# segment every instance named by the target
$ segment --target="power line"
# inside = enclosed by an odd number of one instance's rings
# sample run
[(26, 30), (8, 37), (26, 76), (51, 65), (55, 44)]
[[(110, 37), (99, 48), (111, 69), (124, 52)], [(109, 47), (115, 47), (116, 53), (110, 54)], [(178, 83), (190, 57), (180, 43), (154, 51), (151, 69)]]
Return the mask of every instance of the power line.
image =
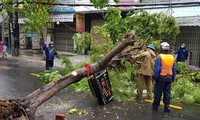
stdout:
[(172, 11), (173, 13), (172, 8), (172, 4), (171, 0), (169, 0), (169, 15), (172, 16)]
[[(170, 0), (170, 2), (157, 3), (142, 3), (126, 4), (122, 4), (118, 3), (120, 4), (110, 5), (109, 4), (106, 6), (114, 6), (118, 7), (123, 6), (121, 7), (125, 6), (123, 7), (128, 6), (142, 7), (147, 6), (159, 6), (164, 5), (162, 6), (167, 6), (172, 5), (170, 6), (179, 5), (200, 5), (200, 2), (171, 2), (172, 1)], [(56, 6), (54, 5), (67, 6), (95, 6), (91, 3), (89, 4), (81, 3), (83, 4), (77, 3), (55, 3), (39, 2), (28, 2), (28, 4), (38, 4), (47, 5), (51, 5)], [(24, 2), (18, 2), (18, 4), (24, 4)], [(4, 4), (2, 3), (0, 3), (0, 6)], [(16, 4), (17, 2), (16, 3), (12, 3), (12, 4)]]

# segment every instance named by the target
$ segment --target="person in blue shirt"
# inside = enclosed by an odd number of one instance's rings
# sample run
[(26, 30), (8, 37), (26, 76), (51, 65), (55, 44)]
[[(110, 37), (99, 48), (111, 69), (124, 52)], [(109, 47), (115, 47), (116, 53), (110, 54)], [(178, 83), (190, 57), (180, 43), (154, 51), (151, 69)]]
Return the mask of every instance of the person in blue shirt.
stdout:
[(153, 110), (158, 110), (158, 108), (160, 105), (161, 97), (163, 93), (164, 112), (170, 112), (170, 107), (169, 109), (170, 102), (171, 88), (171, 84), (173, 81), (175, 77), (176, 73), (175, 63), (175, 59), (172, 54), (169, 53), (170, 49), (170, 45), (166, 42), (162, 42), (164, 43), (161, 43), (161, 53), (157, 58), (154, 67), (153, 79), (155, 84), (154, 89), (154, 100), (152, 104), (153, 106)]
[(54, 43), (52, 42), (50, 42), (47, 46), (46, 42), (43, 47), (44, 52), (45, 50), (46, 62), (46, 70), (49, 70), (53, 68), (55, 55), (57, 55), (57, 53), (54, 48)]
[(187, 62), (188, 56), (188, 50), (185, 46), (185, 43), (182, 43), (180, 48), (174, 53), (178, 55), (177, 56), (176, 61), (179, 62)]
[(7, 58), (7, 50), (8, 48), (5, 42), (4, 42), (2, 46), (3, 52), (2, 58)]

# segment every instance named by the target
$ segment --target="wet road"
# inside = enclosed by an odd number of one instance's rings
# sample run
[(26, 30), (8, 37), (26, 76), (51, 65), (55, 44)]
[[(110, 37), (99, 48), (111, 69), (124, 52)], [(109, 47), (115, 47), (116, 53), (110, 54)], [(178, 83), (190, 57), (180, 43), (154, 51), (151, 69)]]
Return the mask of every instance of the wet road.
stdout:
[[(127, 103), (112, 101), (108, 104), (104, 106), (98, 105), (96, 100), (92, 97), (90, 93), (87, 94), (83, 93), (76, 93), (71, 88), (67, 88), (56, 95), (38, 108), (36, 114), (36, 120), (55, 120), (55, 114), (65, 114), (68, 120), (200, 120), (200, 107), (191, 105), (179, 105), (184, 107), (182, 110), (172, 109), (170, 113), (167, 114), (163, 112), (163, 107), (161, 106), (157, 112), (151, 110), (151, 103), (144, 102), (143, 100), (135, 102), (125, 102)], [(44, 67), (44, 63), (40, 62), (32, 62), (24, 60), (20, 60), (9, 58), (8, 60), (4, 60), (0, 59), (0, 98), (12, 98), (23, 97), (27, 95), (41, 86), (39, 82), (39, 78), (32, 75), (29, 73), (38, 73), (42, 71)], [(66, 114), (68, 110), (72, 109), (75, 108), (79, 110), (83, 110), (87, 112), (87, 114), (82, 116), (76, 115), (72, 115)]]
[(37, 72), (41, 71), (41, 67), (37, 66), (38, 67), (31, 67), (29, 66), (34, 64), (32, 63), (28, 63), (28, 61), (19, 61), (11, 59), (5, 60), (0, 59), (0, 97), (11, 97), (11, 98), (15, 97), (19, 97), (24, 96), (33, 91), (41, 86), (39, 83), (39, 82), (35, 77), (30, 75), (31, 71), (32, 72), (38, 71)]

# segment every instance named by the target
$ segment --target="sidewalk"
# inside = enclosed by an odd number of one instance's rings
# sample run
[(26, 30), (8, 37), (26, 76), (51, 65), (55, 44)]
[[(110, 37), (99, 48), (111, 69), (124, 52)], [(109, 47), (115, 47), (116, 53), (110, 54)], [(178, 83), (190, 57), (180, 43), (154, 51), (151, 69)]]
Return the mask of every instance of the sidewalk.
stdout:
[[(89, 62), (90, 60), (89, 56), (87, 55), (82, 55), (66, 52), (58, 52), (60, 53), (67, 56), (70, 60), (74, 66), (80, 63), (86, 61), (84, 62)], [(28, 60), (26, 61), (35, 62), (40, 62), (45, 64), (45, 56), (41, 54), (31, 54), (30, 51), (28, 52), (24, 52), (18, 56), (19, 59)], [(54, 67), (58, 67), (62, 68), (65, 66), (61, 65), (62, 62), (63, 61), (57, 58), (55, 58), (54, 61)]]

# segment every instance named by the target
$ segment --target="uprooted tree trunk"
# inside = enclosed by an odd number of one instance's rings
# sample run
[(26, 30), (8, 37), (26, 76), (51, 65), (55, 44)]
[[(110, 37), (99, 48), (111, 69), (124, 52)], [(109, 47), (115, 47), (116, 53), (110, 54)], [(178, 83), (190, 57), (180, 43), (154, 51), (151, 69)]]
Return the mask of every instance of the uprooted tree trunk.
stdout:
[[(56, 81), (54, 81), (36, 90), (27, 96), (23, 98), (18, 99), (0, 100), (0, 119), (6, 118), (8, 117), (12, 117), (14, 118), (19, 117), (23, 115), (27, 117), (27, 120), (34, 120), (35, 118), (35, 113), (38, 107), (46, 101), (65, 88), (70, 85), (78, 82), (83, 78), (87, 76), (86, 72), (86, 68), (82, 68), (80, 69), (72, 72), (66, 75), (60, 79)], [(135, 41), (133, 40), (126, 40), (119, 44), (115, 47), (100, 60), (90, 66), (90, 75), (91, 75), (105, 68), (105, 67), (112, 59), (115, 56), (119, 53), (125, 48), (130, 45), (133, 45)]]

